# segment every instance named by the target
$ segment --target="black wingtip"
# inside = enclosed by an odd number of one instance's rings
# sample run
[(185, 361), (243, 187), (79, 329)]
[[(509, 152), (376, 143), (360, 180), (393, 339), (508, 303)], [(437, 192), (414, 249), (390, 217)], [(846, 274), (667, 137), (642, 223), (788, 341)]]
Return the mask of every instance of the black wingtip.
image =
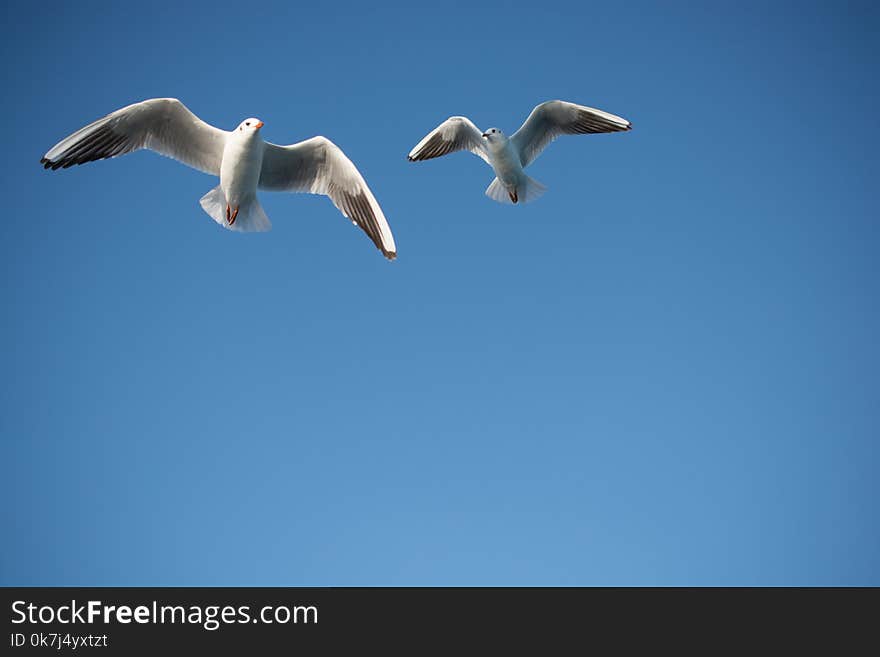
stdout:
[(40, 161), (44, 168), (45, 169), (50, 169), (54, 171), (60, 168), (67, 168), (73, 164), (71, 161), (65, 164), (61, 161), (53, 161), (43, 157)]

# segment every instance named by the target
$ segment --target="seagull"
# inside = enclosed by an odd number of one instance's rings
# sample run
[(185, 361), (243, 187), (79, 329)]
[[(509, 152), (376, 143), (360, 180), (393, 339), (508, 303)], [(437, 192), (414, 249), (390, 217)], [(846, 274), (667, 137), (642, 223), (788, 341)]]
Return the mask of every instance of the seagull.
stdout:
[(205, 212), (225, 229), (246, 232), (267, 231), (272, 227), (256, 196), (257, 189), (327, 195), (342, 213), (365, 232), (387, 259), (392, 260), (396, 257), (396, 248), (392, 232), (378, 203), (358, 170), (340, 148), (324, 136), (317, 136), (285, 147), (264, 141), (260, 135), (264, 122), (256, 118), (245, 119), (233, 131), (225, 131), (203, 122), (176, 98), (155, 98), (133, 104), (115, 111), (78, 130), (55, 145), (40, 159), (45, 168), (54, 170), (121, 155), (146, 148), (177, 160), (193, 168), (219, 177), (221, 183), (202, 197), (200, 203)]
[(501, 203), (529, 202), (541, 196), (547, 190), (544, 185), (526, 175), (524, 170), (550, 143), (563, 134), (581, 134), (629, 131), (632, 127), (630, 122), (620, 117), (597, 109), (559, 100), (552, 100), (537, 105), (519, 129), (509, 139), (500, 129), (492, 128), (482, 133), (471, 120), (462, 116), (451, 116), (421, 140), (407, 156), (410, 161), (426, 160), (461, 150), (467, 150), (477, 155), (493, 168), (496, 176), (484, 193), (492, 199)]

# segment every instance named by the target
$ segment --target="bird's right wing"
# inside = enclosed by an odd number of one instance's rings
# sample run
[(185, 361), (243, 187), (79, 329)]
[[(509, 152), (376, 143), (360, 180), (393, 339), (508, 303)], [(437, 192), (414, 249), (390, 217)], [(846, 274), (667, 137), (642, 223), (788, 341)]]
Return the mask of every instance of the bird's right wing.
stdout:
[(488, 163), (488, 156), (482, 135), (478, 128), (466, 117), (454, 116), (446, 120), (421, 140), (408, 155), (409, 161), (419, 161), (437, 157), (460, 150), (468, 150), (477, 155)]
[(82, 128), (61, 141), (46, 153), (41, 160), (45, 168), (57, 169), (113, 157), (146, 148), (177, 160), (206, 173), (218, 175), (228, 133), (203, 122), (178, 100), (170, 98), (148, 100), (122, 108)]
[(519, 154), (522, 166), (526, 167), (554, 140), (564, 134), (587, 134), (626, 131), (631, 130), (631, 123), (623, 118), (597, 109), (559, 100), (543, 102), (535, 107), (521, 127), (511, 137), (511, 141)]
[(317, 136), (295, 144), (282, 146), (266, 142), (258, 187), (265, 190), (299, 192), (326, 195), (342, 213), (365, 232), (387, 259), (392, 260), (396, 258), (396, 245), (390, 228), (381, 208), (357, 168), (338, 146), (325, 137)]

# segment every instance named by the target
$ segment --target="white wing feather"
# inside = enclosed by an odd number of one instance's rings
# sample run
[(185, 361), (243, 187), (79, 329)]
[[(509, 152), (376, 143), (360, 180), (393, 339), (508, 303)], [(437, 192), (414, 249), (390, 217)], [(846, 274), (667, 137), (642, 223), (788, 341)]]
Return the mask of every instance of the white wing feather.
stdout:
[(627, 131), (631, 129), (631, 123), (620, 117), (597, 109), (559, 100), (545, 102), (535, 107), (523, 124), (510, 139), (520, 156), (522, 167), (526, 166), (536, 159), (549, 143), (564, 134), (583, 134)]
[(453, 116), (446, 120), (421, 140), (411, 151), (408, 156), (409, 161), (420, 161), (437, 157), (461, 150), (467, 150), (477, 155), (489, 164), (488, 154), (482, 138), (482, 133), (468, 118), (460, 116)]
[(218, 175), (228, 132), (216, 128), (202, 121), (177, 99), (163, 98), (148, 100), (122, 108), (84, 127), (62, 140), (46, 153), (41, 160), (45, 168), (57, 169), (121, 155), (145, 148), (175, 159), (203, 172)]
[(258, 188), (276, 191), (304, 192), (328, 196), (339, 210), (363, 230), (388, 259), (396, 258), (396, 248), (392, 232), (378, 203), (358, 170), (348, 157), (334, 143), (322, 136), (318, 136), (293, 145), (281, 146), (266, 142)]

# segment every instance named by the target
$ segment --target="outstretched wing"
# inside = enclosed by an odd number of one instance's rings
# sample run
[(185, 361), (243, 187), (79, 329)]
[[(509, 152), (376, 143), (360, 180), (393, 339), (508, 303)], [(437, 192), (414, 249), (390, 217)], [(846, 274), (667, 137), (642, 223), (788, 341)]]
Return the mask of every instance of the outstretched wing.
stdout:
[(84, 127), (62, 140), (46, 153), (40, 161), (46, 169), (56, 169), (114, 157), (145, 148), (175, 159), (203, 172), (218, 175), (228, 132), (216, 128), (202, 121), (177, 99), (163, 98), (148, 100), (122, 108)]
[(631, 123), (621, 117), (596, 109), (558, 100), (543, 102), (535, 107), (523, 124), (510, 139), (520, 156), (522, 167), (526, 166), (536, 159), (549, 143), (564, 134), (583, 134), (627, 131), (631, 129)]
[(467, 117), (455, 116), (446, 120), (421, 140), (411, 151), (408, 156), (409, 161), (420, 161), (437, 157), (461, 150), (468, 150), (477, 155), (488, 163), (488, 155), (479, 129)]
[(325, 137), (318, 136), (289, 146), (281, 146), (266, 142), (259, 184), (260, 189), (279, 191), (304, 192), (328, 196), (339, 210), (363, 230), (388, 259), (393, 260), (396, 256), (396, 247), (391, 230), (378, 203), (357, 168), (337, 146)]

